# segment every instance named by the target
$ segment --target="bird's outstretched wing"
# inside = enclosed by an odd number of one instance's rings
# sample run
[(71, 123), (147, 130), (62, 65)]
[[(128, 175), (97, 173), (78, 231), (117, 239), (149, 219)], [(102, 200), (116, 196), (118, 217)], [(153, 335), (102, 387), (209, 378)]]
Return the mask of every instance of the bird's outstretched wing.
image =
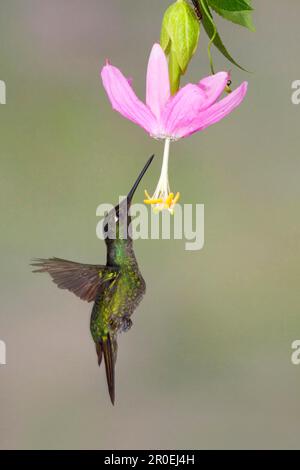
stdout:
[(119, 273), (118, 268), (113, 268), (101, 265), (91, 265), (78, 263), (57, 258), (53, 258), (49, 259), (37, 259), (31, 264), (36, 268), (33, 272), (41, 273), (45, 272), (49, 273), (52, 278), (54, 283), (61, 289), (67, 289), (83, 300), (90, 302), (95, 301), (100, 287), (107, 283), (111, 282), (116, 279)]

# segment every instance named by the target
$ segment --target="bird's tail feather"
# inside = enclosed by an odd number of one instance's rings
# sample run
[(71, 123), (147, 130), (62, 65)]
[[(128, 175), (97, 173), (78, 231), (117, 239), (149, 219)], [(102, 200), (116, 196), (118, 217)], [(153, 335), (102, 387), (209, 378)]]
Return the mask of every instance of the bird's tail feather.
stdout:
[(99, 366), (101, 365), (103, 356), (104, 356), (104, 359), (108, 388), (112, 404), (114, 405), (115, 401), (115, 355), (113, 346), (111, 338), (108, 333), (107, 337), (100, 340), (96, 347), (98, 358), (98, 362)]

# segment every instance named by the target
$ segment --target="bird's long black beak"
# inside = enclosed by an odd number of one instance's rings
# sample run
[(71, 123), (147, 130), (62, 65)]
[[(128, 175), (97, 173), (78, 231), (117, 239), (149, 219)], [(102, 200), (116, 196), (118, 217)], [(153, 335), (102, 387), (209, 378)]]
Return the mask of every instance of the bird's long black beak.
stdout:
[(129, 193), (127, 197), (127, 202), (128, 206), (130, 205), (133, 197), (141, 181), (152, 162), (154, 158), (154, 155), (152, 155), (147, 162), (137, 179)]

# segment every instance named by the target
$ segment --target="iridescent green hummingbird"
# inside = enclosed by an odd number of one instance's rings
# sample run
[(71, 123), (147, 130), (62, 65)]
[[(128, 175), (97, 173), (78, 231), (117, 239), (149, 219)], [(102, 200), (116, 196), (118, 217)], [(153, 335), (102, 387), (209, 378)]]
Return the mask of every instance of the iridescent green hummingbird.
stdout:
[(56, 258), (35, 260), (32, 265), (38, 268), (34, 272), (48, 272), (59, 288), (68, 290), (72, 292), (83, 300), (94, 303), (91, 315), (90, 327), (92, 336), (95, 343), (99, 367), (104, 358), (108, 388), (112, 404), (115, 402), (115, 368), (118, 344), (117, 339), (119, 333), (128, 331), (132, 325), (131, 317), (145, 294), (146, 284), (140, 272), (133, 248), (132, 234), (130, 232), (131, 217), (129, 213), (134, 193), (155, 156), (152, 156), (146, 164), (128, 195), (122, 202), (109, 212), (104, 221), (104, 230), (107, 249), (107, 265), (88, 265)]

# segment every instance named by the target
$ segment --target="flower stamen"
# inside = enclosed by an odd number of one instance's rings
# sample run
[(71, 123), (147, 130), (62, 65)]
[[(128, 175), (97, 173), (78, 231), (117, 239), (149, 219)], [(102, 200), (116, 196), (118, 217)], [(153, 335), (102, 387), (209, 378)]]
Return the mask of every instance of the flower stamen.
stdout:
[(180, 197), (180, 193), (178, 191), (173, 201), (173, 205), (175, 206), (179, 201)]
[(166, 137), (165, 141), (165, 145), (163, 161), (162, 167), (161, 174), (157, 187), (152, 198), (146, 189), (145, 194), (146, 199), (144, 201), (145, 204), (154, 206), (154, 211), (158, 212), (166, 209), (173, 213), (174, 207), (179, 200), (180, 194), (176, 192), (176, 196), (172, 191), (171, 193), (168, 176), (168, 168), (170, 145), (171, 139)]
[(149, 198), (151, 199), (144, 200), (144, 202), (146, 205), (150, 205), (161, 204), (163, 203), (163, 199), (153, 199)]

